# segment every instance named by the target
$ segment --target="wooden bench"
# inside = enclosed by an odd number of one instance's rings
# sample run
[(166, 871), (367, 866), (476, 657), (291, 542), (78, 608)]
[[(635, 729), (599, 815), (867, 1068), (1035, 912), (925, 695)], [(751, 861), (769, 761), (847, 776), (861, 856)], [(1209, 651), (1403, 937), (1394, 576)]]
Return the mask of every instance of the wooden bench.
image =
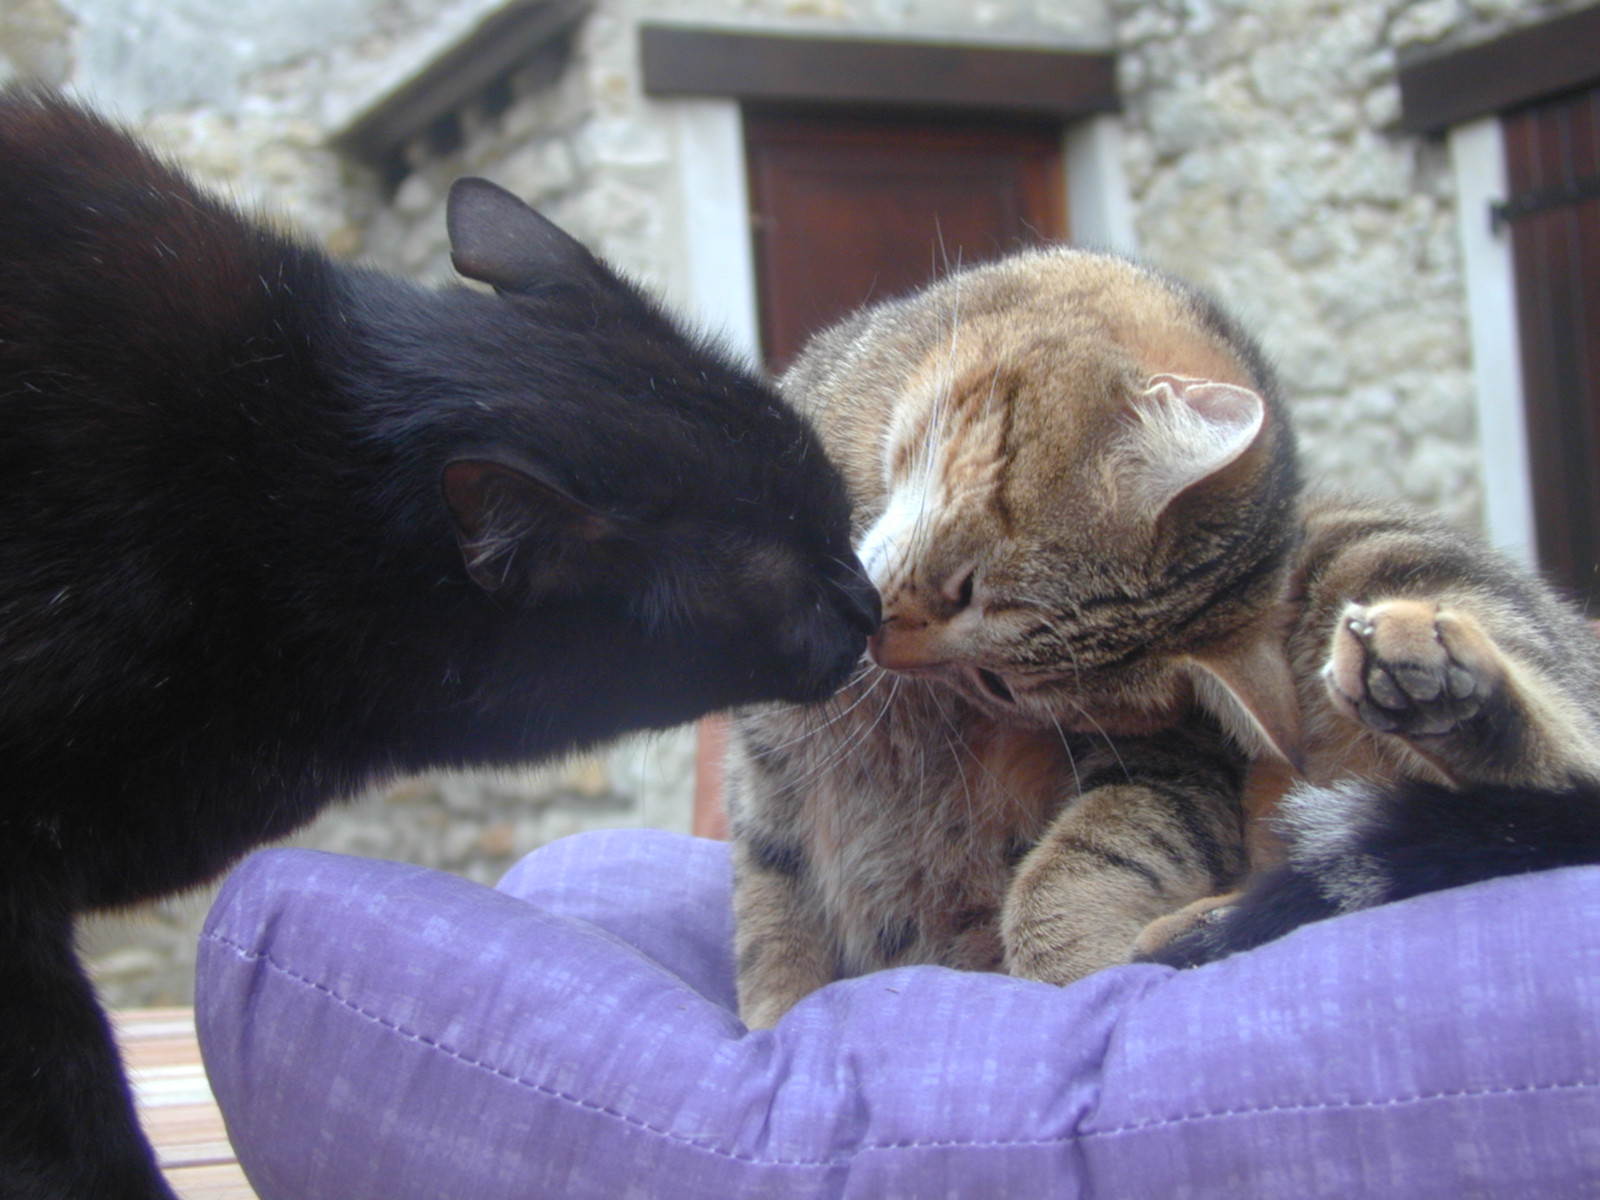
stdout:
[(144, 1129), (155, 1146), (163, 1172), (182, 1200), (256, 1200), (229, 1143), (221, 1116), (205, 1076), (195, 1032), (193, 1009), (183, 1008), (129, 1010), (112, 1014), (112, 1022), (121, 1046)]

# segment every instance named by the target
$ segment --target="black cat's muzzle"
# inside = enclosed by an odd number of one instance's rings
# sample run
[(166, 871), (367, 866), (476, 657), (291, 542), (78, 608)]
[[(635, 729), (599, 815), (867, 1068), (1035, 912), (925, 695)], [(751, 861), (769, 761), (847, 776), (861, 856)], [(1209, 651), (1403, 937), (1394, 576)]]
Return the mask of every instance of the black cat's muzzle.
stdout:
[(853, 675), (866, 649), (867, 639), (880, 622), (881, 603), (877, 590), (858, 567), (845, 576), (824, 581), (819, 598), (806, 617), (789, 630), (784, 649), (797, 666), (791, 678), (795, 688), (789, 699), (804, 703), (824, 700), (834, 694)]
[(848, 624), (862, 636), (864, 649), (865, 638), (869, 637), (878, 629), (882, 619), (881, 597), (877, 589), (858, 565), (853, 574), (843, 582), (834, 584), (842, 598), (841, 606)]

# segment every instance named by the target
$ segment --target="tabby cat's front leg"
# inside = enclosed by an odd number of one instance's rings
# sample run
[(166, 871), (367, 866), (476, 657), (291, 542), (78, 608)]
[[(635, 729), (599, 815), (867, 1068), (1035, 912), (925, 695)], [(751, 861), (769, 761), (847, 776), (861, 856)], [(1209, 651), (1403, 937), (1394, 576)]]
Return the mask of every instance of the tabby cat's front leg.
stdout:
[(734, 905), (739, 1015), (750, 1029), (771, 1028), (796, 1002), (837, 978), (837, 958), (819, 909), (804, 893), (797, 878), (781, 864), (759, 861), (743, 843), (734, 848), (735, 878)]
[(1166, 738), (1125, 739), (1114, 748), (1119, 763), (1086, 777), (1083, 792), (1065, 808), (1019, 865), (1003, 905), (1001, 926), (1007, 973), (1061, 985), (1132, 958), (1136, 940), (1150, 922), (1236, 884), (1245, 867), (1243, 821), (1239, 800), (1242, 766), (1229, 751), (1208, 739), (1175, 734)]
[(735, 720), (730, 731), (724, 787), (732, 845), (737, 997), (740, 1017), (750, 1029), (771, 1028), (800, 999), (838, 978), (837, 945), (818, 899), (802, 829), (807, 790), (793, 785), (794, 778), (807, 779), (809, 768), (777, 749), (793, 745), (798, 757), (813, 729), (809, 715), (791, 710), (748, 713)]

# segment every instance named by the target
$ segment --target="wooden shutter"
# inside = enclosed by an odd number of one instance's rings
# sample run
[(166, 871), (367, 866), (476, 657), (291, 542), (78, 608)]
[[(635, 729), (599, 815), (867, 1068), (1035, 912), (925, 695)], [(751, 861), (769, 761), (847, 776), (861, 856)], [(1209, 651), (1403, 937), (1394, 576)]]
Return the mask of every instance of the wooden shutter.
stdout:
[(1509, 226), (1512, 238), (1540, 566), (1582, 598), (1600, 595), (1600, 341), (1600, 105), (1600, 88), (1590, 87), (1511, 111), (1502, 118), (1510, 195), (1495, 217)]

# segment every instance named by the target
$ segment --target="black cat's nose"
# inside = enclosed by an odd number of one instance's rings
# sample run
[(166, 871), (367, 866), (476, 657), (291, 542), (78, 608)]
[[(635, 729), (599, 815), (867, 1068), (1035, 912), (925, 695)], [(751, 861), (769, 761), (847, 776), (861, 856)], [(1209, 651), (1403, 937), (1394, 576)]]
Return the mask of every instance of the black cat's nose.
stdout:
[(853, 629), (868, 637), (877, 630), (881, 622), (881, 600), (878, 590), (858, 567), (843, 585), (846, 617)]

